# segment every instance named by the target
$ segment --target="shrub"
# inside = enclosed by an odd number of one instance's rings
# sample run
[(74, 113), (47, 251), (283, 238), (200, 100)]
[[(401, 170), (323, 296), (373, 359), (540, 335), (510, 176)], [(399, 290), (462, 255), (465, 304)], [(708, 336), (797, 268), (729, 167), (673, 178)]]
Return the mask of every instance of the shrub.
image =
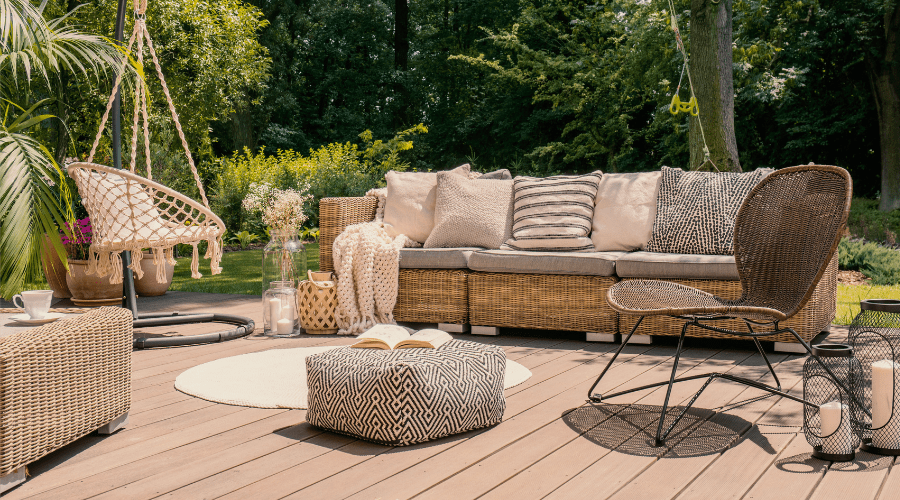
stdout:
[(222, 159), (216, 182), (215, 194), (212, 198), (213, 209), (223, 220), (229, 231), (236, 233), (246, 230), (253, 233), (263, 234), (266, 230), (259, 217), (250, 215), (241, 209), (241, 203), (247, 195), (251, 184), (266, 182), (279, 189), (296, 189), (308, 182), (313, 199), (306, 207), (309, 225), (318, 226), (318, 201), (325, 197), (363, 196), (370, 189), (384, 185), (384, 174), (390, 170), (405, 170), (409, 165), (401, 160), (401, 153), (413, 148), (413, 142), (407, 138), (420, 133), (428, 133), (425, 126), (421, 124), (398, 133), (389, 141), (373, 140), (372, 133), (368, 130), (360, 134), (365, 147), (362, 151), (355, 143), (334, 143), (322, 146), (306, 155), (292, 150), (279, 150), (273, 155), (267, 155), (263, 147), (256, 153), (247, 150)]
[(900, 209), (889, 212), (878, 211), (878, 200), (874, 200), (862, 198), (853, 198), (848, 221), (848, 231), (853, 238), (861, 238), (891, 246), (897, 245), (897, 239), (900, 232)]
[(847, 270), (858, 270), (870, 278), (875, 285), (894, 285), (900, 283), (900, 253), (896, 250), (882, 246), (872, 242), (867, 242), (843, 238), (839, 245), (839, 268)]

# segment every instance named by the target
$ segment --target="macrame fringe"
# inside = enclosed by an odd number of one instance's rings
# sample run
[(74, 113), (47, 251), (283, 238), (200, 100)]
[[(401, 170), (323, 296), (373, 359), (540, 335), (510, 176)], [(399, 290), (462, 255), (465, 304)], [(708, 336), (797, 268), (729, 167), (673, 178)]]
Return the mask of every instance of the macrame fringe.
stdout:
[(202, 277), (202, 275), (199, 271), (199, 255), (198, 242), (194, 242), (191, 244), (193, 248), (192, 254), (191, 269), (191, 275), (193, 279), (198, 279)]
[(156, 268), (156, 281), (161, 284), (166, 282), (166, 264), (165, 253), (166, 249), (161, 247), (156, 247), (152, 249), (153, 253), (153, 261)]
[(223, 242), (221, 238), (216, 238), (207, 240), (208, 246), (206, 254), (203, 258), (210, 259), (211, 275), (219, 275), (222, 271), (220, 264), (223, 252)]
[(174, 253), (174, 246), (166, 248), (165, 249), (165, 258), (167, 263), (174, 266), (178, 262), (175, 260)]
[(109, 273), (110, 275), (109, 284), (121, 284), (123, 281), (123, 265), (121, 256), (121, 252), (110, 252), (109, 257), (110, 269)]
[(134, 248), (136, 249), (131, 249), (131, 263), (128, 267), (132, 270), (135, 275), (137, 279), (142, 279), (144, 274), (141, 263), (143, 259), (143, 249), (139, 248)]

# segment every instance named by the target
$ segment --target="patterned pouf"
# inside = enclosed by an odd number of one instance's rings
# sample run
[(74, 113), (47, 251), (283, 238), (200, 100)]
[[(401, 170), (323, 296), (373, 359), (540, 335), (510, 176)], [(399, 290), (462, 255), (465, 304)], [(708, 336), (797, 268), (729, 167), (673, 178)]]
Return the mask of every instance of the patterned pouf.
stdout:
[(506, 406), (503, 393), (506, 358), (502, 348), (472, 342), (453, 340), (436, 349), (423, 348), (388, 350), (341, 348), (310, 356), (306, 359), (309, 394), (308, 423), (329, 430), (386, 445), (409, 445), (500, 423)]

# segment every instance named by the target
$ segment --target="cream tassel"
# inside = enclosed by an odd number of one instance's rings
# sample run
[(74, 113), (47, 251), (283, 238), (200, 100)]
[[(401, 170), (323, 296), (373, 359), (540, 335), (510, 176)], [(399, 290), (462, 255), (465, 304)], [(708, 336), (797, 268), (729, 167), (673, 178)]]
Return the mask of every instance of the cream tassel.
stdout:
[(136, 275), (137, 279), (142, 279), (144, 274), (141, 263), (143, 259), (143, 250), (139, 248), (131, 250), (131, 256), (132, 260), (130, 265), (128, 266), (133, 272)]
[(109, 284), (121, 284), (123, 281), (123, 266), (120, 252), (110, 252), (110, 275)]
[(222, 248), (222, 242), (220, 238), (215, 238), (208, 241), (208, 258), (210, 259), (211, 273), (213, 275), (219, 275), (222, 271), (220, 265), (223, 253)]
[(99, 253), (91, 246), (88, 253), (88, 264), (85, 273), (88, 275), (96, 275), (100, 269), (98, 269), (99, 263)]
[(167, 263), (174, 266), (178, 263), (177, 262), (174, 257), (174, 245), (173, 247), (169, 247), (165, 249), (164, 254), (165, 252), (165, 258)]
[(156, 268), (156, 277), (157, 283), (166, 283), (166, 268), (165, 249), (160, 247), (152, 248), (153, 254), (153, 261)]
[(191, 274), (193, 279), (198, 279), (202, 277), (202, 275), (199, 271), (199, 255), (198, 242), (192, 243), (193, 250), (192, 255), (191, 270)]

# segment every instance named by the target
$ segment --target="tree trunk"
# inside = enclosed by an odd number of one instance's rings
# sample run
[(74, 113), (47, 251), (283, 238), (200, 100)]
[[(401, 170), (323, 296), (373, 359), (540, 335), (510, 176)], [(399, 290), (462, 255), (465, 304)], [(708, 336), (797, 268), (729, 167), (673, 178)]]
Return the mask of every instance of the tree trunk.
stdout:
[(690, 49), (690, 68), (695, 93), (699, 106), (699, 120), (693, 116), (690, 121), (690, 159), (692, 168), (698, 168), (704, 161), (704, 140), (709, 149), (710, 158), (720, 171), (741, 172), (734, 127), (734, 100), (732, 54), (732, 0), (721, 0), (717, 5), (708, 0), (691, 0)]
[(896, 2), (888, 8), (884, 15), (884, 31), (885, 41), (883, 58), (877, 59), (870, 54), (866, 59), (866, 65), (878, 115), (881, 156), (881, 193), (879, 209), (883, 211), (890, 211), (900, 208), (900, 62), (897, 58), (900, 47), (900, 10)]

